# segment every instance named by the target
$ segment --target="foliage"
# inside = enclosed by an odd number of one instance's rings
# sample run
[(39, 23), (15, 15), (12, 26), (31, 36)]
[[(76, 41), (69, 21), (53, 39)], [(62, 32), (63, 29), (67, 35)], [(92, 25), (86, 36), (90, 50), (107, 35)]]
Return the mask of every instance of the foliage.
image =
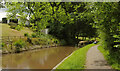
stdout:
[(120, 11), (120, 2), (113, 2), (115, 3), (109, 2), (103, 2), (99, 3), (97, 2), (95, 3), (86, 3), (86, 12), (85, 10), (82, 14), (81, 12), (81, 18), (83, 19), (87, 19), (88, 21), (93, 20), (93, 23), (92, 21), (89, 23), (93, 25), (93, 27), (97, 27), (99, 32), (100, 42), (101, 42), (101, 46), (105, 48), (104, 49), (108, 50), (110, 54), (111, 55), (112, 55), (115, 49), (116, 53), (120, 53), (119, 52), (120, 49), (116, 49), (114, 46), (114, 41), (116, 41), (115, 37), (113, 36), (116, 35), (120, 35), (119, 30), (119, 21), (120, 15), (119, 17)]
[(19, 31), (21, 30), (21, 26), (19, 25), (18, 25), (14, 28)]
[(20, 48), (21, 49), (25, 47), (25, 42), (23, 40), (19, 40), (15, 42), (14, 41), (14, 45), (16, 48), (15, 52), (20, 52)]
[[(40, 40), (37, 38), (33, 38), (32, 41), (33, 45), (40, 45)], [(41, 43), (41, 45), (42, 45), (42, 44)]]
[(15, 29), (19, 31), (23, 28), (21, 24), (17, 25), (19, 24), (11, 22), (9, 24), (11, 29)]
[(32, 43), (35, 45), (49, 45), (47, 46), (51, 45), (56, 44), (61, 44), (58, 42), (60, 41), (50, 35), (47, 35), (42, 33), (41, 35), (36, 37), (37, 38), (32, 38)]
[(37, 38), (33, 38), (32, 41), (33, 45), (46, 45), (46, 41), (43, 39)]
[(120, 51), (118, 52), (113, 52), (111, 55), (108, 50), (106, 50), (101, 46), (98, 47), (98, 48), (103, 54), (105, 58), (105, 60), (106, 58), (108, 62), (112, 67), (113, 68), (119, 70), (120, 70), (120, 59), (119, 55)]
[(23, 40), (19, 40), (17, 41), (13, 44), (17, 47), (23, 48), (25, 46), (25, 42)]
[(32, 33), (31, 35), (33, 38), (37, 37), (36, 33)]
[[(78, 42), (78, 37), (76, 40), (75, 36), (77, 36), (94, 37), (95, 33), (94, 33), (95, 31), (91, 33), (92, 32), (88, 33), (91, 30), (86, 30), (90, 28), (92, 31), (93, 29), (90, 25), (86, 24), (84, 24), (86, 20), (82, 22), (82, 20), (80, 18), (79, 14), (84, 11), (85, 11), (85, 4), (83, 3), (79, 3), (63, 2), (27, 2), (23, 3), (19, 2), (13, 2), (11, 3), (7, 3), (6, 5), (8, 8), (8, 12), (10, 12), (10, 14), (8, 14), (8, 17), (15, 17), (17, 13), (18, 14), (22, 16), (19, 17), (22, 18), (24, 20), (23, 23), (26, 19), (27, 21), (26, 17), (29, 17), (30, 27), (31, 29), (32, 27), (33, 31), (38, 33), (41, 32), (42, 29), (46, 28), (46, 26), (50, 26), (50, 34), (51, 34), (61, 40), (62, 39), (66, 41), (68, 45), (69, 44), (74, 44)], [(87, 25), (89, 27), (84, 27)], [(85, 33), (87, 32), (88, 34)], [(41, 35), (40, 33), (39, 35)], [(71, 41), (68, 41), (69, 40)]]
[(29, 37), (27, 37), (27, 43), (28, 41), (31, 45), (32, 43), (32, 39)]
[[(15, 18), (18, 13), (23, 23), (24, 24), (26, 20), (30, 22), (30, 27), (35, 33), (31, 36), (33, 37), (37, 37), (42, 38), (47, 41), (51, 41), (47, 38), (50, 37), (43, 34), (41, 34), (41, 30), (45, 29), (47, 26), (51, 26), (50, 27), (49, 33), (57, 38), (57, 39), (62, 40), (63, 40), (69, 45), (75, 44), (79, 42), (78, 37), (89, 37), (89, 38), (98, 36), (97, 30), (98, 30), (101, 44), (105, 49), (109, 51), (110, 55), (112, 55), (112, 52), (113, 54), (115, 49), (116, 54), (119, 53), (119, 49), (114, 48), (114, 43), (116, 40), (114, 36), (117, 35), (119, 36), (120, 35), (119, 30), (120, 32), (120, 20), (119, 22), (120, 14), (120, 2), (95, 2), (87, 3), (79, 2), (81, 3), (73, 2), (11, 2), (7, 2), (6, 5), (8, 9), (9, 14), (8, 15), (9, 18)], [(15, 28), (14, 26), (13, 24), (13, 28)], [(29, 19), (26, 18), (29, 17)], [(119, 42), (119, 40), (116, 41)], [(75, 38), (76, 37), (78, 38)]]
[(9, 24), (11, 29), (15, 29), (17, 25), (17, 23), (10, 22)]
[(28, 20), (27, 17), (29, 17), (30, 24), (33, 29), (35, 29), (35, 31), (39, 31), (39, 30), (44, 28), (46, 26), (47, 22), (50, 18), (49, 14), (51, 14), (50, 10), (51, 12), (50, 4), (46, 2), (42, 3), (38, 2), (24, 2), (26, 3), (19, 2), (15, 2), (9, 3), (10, 2), (6, 3), (7, 9), (8, 7), (8, 12), (10, 12), (10, 14), (8, 14), (8, 17), (11, 18), (15, 18), (17, 13), (18, 14), (20, 15), (19, 18), (21, 18), (22, 21), (20, 22), (24, 22)]
[(28, 33), (24, 33), (24, 36), (27, 37), (30, 35)]
[(5, 45), (6, 44), (2, 42), (1, 45), (1, 47), (4, 47)]
[[(77, 50), (73, 52), (73, 54), (64, 61), (63, 60), (62, 64), (59, 65), (56, 70), (57, 71), (57, 69), (79, 69), (79, 70), (82, 69), (80, 70), (84, 69), (84, 65), (86, 60), (86, 54), (89, 48), (95, 45), (96, 44), (90, 44)], [(58, 70), (58, 71), (59, 71), (60, 70)]]
[[(86, 24), (85, 23), (78, 20), (77, 19), (77, 23), (73, 24), (75, 23), (69, 24), (64, 24), (58, 23), (54, 23), (50, 25), (49, 34), (50, 34), (56, 37), (60, 40), (62, 40), (62, 39), (66, 41), (68, 45), (69, 44), (70, 45), (78, 43), (79, 40), (78, 39), (79, 36), (86, 37), (98, 37), (96, 35), (96, 31), (97, 29), (91, 27), (93, 26)], [(77, 38), (74, 37), (78, 36), (77, 37)]]
[(3, 50), (5, 46), (5, 43), (1, 42), (3, 43), (0, 43), (0, 49), (2, 49)]

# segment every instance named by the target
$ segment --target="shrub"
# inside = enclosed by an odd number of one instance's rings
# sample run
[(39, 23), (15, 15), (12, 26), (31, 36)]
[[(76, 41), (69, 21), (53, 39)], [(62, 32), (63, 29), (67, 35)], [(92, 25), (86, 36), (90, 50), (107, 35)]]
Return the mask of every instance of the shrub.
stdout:
[(2, 49), (5, 45), (6, 44), (2, 42), (0, 45), (0, 49)]
[(18, 25), (14, 28), (19, 31), (20, 29), (21, 31), (21, 26), (19, 25)]
[(25, 50), (31, 49), (29, 48), (31, 47), (28, 47), (32, 45), (28, 43), (30, 42), (26, 42), (25, 45)]
[(32, 41), (33, 44), (36, 45), (40, 45), (41, 44), (42, 46), (42, 41), (41, 40), (37, 38), (33, 38)]
[(32, 36), (34, 38), (37, 36), (36, 33), (32, 33), (31, 37)]
[(11, 29), (15, 29), (17, 25), (17, 23), (10, 22), (9, 24)]
[(59, 41), (56, 39), (54, 39), (54, 43), (57, 44), (59, 44)]
[(32, 43), (35, 45), (47, 45), (51, 42), (49, 40), (42, 38), (32, 38)]
[(97, 48), (101, 51), (99, 52), (102, 52), (105, 58), (112, 67), (113, 69), (117, 69), (119, 71), (120, 69), (120, 54), (119, 56), (120, 52), (118, 51), (116, 51), (111, 53), (107, 50), (106, 50), (101, 46), (100, 46)]
[(16, 48), (15, 52), (20, 52), (20, 49), (24, 47), (25, 46), (25, 42), (23, 40), (19, 40), (14, 43), (14, 44)]
[(27, 37), (30, 35), (28, 33), (24, 33), (24, 36)]
[(6, 44), (2, 42), (1, 45), (1, 47), (4, 47), (5, 45)]
[(27, 43), (28, 41), (31, 45), (32, 43), (32, 39), (28, 37), (27, 39)]
[(23, 48), (25, 46), (25, 42), (23, 40), (19, 40), (15, 42), (15, 46), (18, 47)]
[(36, 45), (40, 45), (40, 41), (37, 39), (36, 38), (35, 43)]

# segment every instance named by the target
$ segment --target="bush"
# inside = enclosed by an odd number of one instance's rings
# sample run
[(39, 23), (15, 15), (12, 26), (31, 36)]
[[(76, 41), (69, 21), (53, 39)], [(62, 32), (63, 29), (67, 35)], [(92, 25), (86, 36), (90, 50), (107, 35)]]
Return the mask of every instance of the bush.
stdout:
[(107, 50), (106, 50), (101, 46), (100, 46), (97, 48), (101, 51), (99, 52), (102, 52), (105, 58), (112, 67), (114, 69), (120, 70), (120, 51), (116, 51), (111, 53)]
[(36, 33), (33, 33), (32, 36), (32, 43), (35, 45), (46, 45), (59, 44), (59, 39), (58, 41), (55, 37), (54, 39), (53, 36), (44, 34), (45, 33), (38, 33), (40, 34)]
[(33, 42), (35, 43), (33, 44), (40, 45), (40, 43), (39, 39), (37, 39)]
[(21, 26), (19, 25), (18, 25), (14, 28), (19, 31), (20, 29), (21, 31)]
[(27, 43), (28, 41), (31, 45), (32, 43), (32, 39), (28, 37), (27, 39)]
[(17, 47), (23, 48), (25, 46), (25, 42), (23, 40), (20, 40), (16, 41), (14, 45)]
[(44, 38), (32, 38), (32, 43), (35, 45), (46, 45), (50, 44), (51, 41), (48, 40)]
[(11, 29), (15, 29), (17, 25), (17, 23), (10, 22), (9, 24)]
[(19, 50), (25, 46), (25, 42), (23, 40), (19, 40), (15, 42), (14, 45), (16, 48), (15, 52), (19, 52), (21, 51)]
[(35, 46), (36, 45), (41, 45), (39, 44), (43, 45), (43, 41), (40, 40), (42, 39), (34, 38), (33, 37), (32, 42)]
[(54, 43), (57, 44), (59, 44), (59, 41), (56, 39), (54, 39)]
[(5, 45), (6, 44), (2, 42), (0, 45), (0, 49), (2, 49)]
[(28, 33), (24, 33), (24, 36), (27, 37), (30, 35)]
[(1, 47), (4, 47), (5, 45), (6, 44), (2, 42), (1, 45)]
[(37, 37), (36, 33), (32, 33), (32, 35), (30, 35), (34, 38)]

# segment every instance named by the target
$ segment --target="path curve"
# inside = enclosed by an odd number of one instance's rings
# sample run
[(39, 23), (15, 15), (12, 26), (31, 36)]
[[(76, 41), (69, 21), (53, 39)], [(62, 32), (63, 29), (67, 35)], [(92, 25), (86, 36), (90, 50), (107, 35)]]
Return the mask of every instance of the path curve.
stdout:
[(85, 67), (86, 65), (86, 69), (112, 69), (108, 64), (106, 60), (104, 58), (103, 54), (97, 49), (98, 45), (92, 47), (88, 50), (87, 54), (86, 63)]

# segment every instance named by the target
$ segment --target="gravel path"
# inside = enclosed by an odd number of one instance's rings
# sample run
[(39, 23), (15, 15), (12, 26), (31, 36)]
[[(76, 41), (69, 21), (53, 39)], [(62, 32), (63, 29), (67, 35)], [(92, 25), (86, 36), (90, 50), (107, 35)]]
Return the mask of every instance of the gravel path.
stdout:
[(111, 69), (111, 68), (107, 63), (107, 62), (104, 58), (103, 54), (97, 49), (98, 45), (92, 47), (88, 50), (87, 54), (86, 65), (85, 64), (86, 68), (87, 69)]

